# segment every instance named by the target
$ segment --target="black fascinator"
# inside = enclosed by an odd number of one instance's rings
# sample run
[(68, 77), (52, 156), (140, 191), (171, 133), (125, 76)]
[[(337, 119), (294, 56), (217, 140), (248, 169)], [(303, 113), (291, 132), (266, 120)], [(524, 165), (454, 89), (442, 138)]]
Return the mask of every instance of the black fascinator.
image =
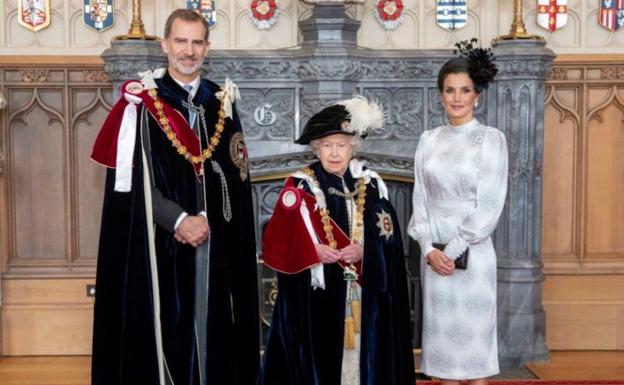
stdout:
[(469, 41), (461, 41), (455, 44), (456, 50), (455, 48), (454, 53), (459, 55), (459, 57), (467, 59), (468, 63), (468, 74), (475, 84), (478, 92), (485, 90), (496, 75), (498, 71), (496, 65), (494, 64), (495, 58), (492, 52), (491, 48), (484, 48), (476, 46), (478, 39), (473, 38)]

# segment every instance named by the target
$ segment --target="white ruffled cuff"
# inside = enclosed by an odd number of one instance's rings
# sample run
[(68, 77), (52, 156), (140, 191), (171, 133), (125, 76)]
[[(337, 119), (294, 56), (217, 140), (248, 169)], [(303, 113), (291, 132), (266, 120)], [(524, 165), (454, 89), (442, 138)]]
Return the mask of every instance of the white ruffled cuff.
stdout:
[(462, 238), (458, 236), (450, 241), (447, 245), (444, 250), (444, 254), (448, 257), (453, 260), (457, 259), (468, 247), (470, 245)]

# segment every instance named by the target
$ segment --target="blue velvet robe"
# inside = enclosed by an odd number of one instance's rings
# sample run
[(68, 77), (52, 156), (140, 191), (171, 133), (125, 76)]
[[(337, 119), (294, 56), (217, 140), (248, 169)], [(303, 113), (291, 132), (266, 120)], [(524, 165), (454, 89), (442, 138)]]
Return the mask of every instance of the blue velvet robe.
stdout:
[[(360, 371), (360, 385), (413, 385), (415, 381), (406, 270), (400, 230), (394, 209), (389, 201), (380, 198), (375, 179), (367, 184), (364, 216), (364, 253), (362, 263), (362, 297)], [(310, 269), (296, 274), (278, 273), (278, 290), (260, 381), (261, 385), (340, 385), (343, 350), (346, 287), (342, 268), (337, 264), (325, 264), (324, 269), (326, 289), (315, 289), (310, 286)], [(331, 186), (343, 192), (342, 179), (325, 171), (319, 161), (309, 166), (313, 170), (326, 198), (331, 217), (347, 235), (349, 227), (345, 198), (327, 192)], [(390, 215), (393, 227), (391, 236), (382, 235), (378, 216), (383, 210)], [(348, 169), (343, 180), (352, 192), (356, 182)]]
[[(106, 182), (97, 269), (93, 340), (92, 385), (159, 385), (155, 336), (152, 279), (149, 259), (143, 178), (144, 169), (141, 160), (141, 129), (148, 138), (151, 149), (152, 181), (166, 198), (174, 201), (191, 214), (197, 213), (198, 192), (195, 174), (191, 164), (178, 154), (152, 116), (147, 114), (146, 128), (138, 122), (131, 192), (123, 193), (114, 191), (115, 169), (109, 169)], [(204, 169), (206, 180), (207, 216), (211, 232), (209, 290), (208, 305), (206, 372), (201, 375), (210, 384), (252, 385), (256, 382), (259, 366), (259, 318), (257, 296), (256, 254), (250, 180), (241, 176), (241, 169), (233, 162), (230, 147), (233, 134), (242, 132), (236, 113), (233, 119), (227, 119), (220, 143), (213, 156), (219, 163), (226, 177), (233, 215), (231, 221), (225, 221), (222, 212), (221, 179), (208, 164)], [(176, 241), (168, 230), (156, 225), (155, 244), (157, 258), (163, 346), (166, 363), (166, 377), (170, 375), (176, 385), (199, 385), (200, 378), (195, 329), (195, 248)], [(195, 96), (193, 104), (204, 106), (209, 136), (213, 134), (220, 102), (215, 95), (218, 85), (203, 79)], [(182, 104), (188, 95), (168, 74), (157, 80), (159, 97), (188, 118), (188, 111)], [(207, 140), (202, 136), (203, 149)], [(141, 106), (139, 116), (144, 113)]]

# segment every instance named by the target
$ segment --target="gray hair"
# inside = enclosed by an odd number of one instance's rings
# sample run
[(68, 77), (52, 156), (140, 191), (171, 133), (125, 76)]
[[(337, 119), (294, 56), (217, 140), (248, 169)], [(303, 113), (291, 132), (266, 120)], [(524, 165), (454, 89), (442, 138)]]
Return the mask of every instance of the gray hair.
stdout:
[[(354, 136), (350, 136), (351, 140), (350, 142), (352, 149), (352, 157), (356, 154), (359, 149), (361, 148), (363, 141), (361, 137), (357, 135), (352, 135)], [(319, 139), (314, 139), (310, 141), (309, 146), (313, 153), (318, 157), (319, 157), (319, 143), (322, 138), (317, 138)]]

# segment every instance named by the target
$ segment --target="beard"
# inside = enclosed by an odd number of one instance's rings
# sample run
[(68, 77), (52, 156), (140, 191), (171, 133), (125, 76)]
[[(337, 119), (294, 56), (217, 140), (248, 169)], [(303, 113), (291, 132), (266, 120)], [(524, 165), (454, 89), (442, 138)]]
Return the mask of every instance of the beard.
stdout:
[(173, 66), (178, 72), (184, 75), (192, 75), (196, 74), (200, 72), (203, 61), (199, 61), (191, 67), (183, 65), (183, 64), (176, 60), (175, 62), (174, 60)]

